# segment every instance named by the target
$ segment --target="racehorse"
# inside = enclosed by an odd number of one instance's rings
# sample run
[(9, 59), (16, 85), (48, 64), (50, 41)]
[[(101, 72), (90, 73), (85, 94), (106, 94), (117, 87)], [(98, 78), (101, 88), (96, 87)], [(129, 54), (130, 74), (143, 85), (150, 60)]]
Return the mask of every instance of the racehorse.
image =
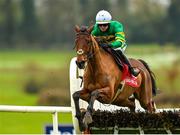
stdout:
[[(97, 100), (102, 103), (107, 104), (111, 104), (119, 106), (128, 107), (131, 111), (135, 111), (135, 100), (128, 98), (133, 94), (136, 99), (138, 99), (142, 107), (149, 112), (155, 112), (155, 104), (152, 98), (155, 93), (155, 82), (153, 74), (149, 67), (145, 61), (141, 60), (129, 59), (132, 66), (137, 68), (140, 70), (140, 74), (137, 77), (137, 81), (139, 86), (135, 88), (128, 85), (123, 85), (121, 78), (123, 73), (119, 68), (112, 55), (107, 52), (102, 48), (91, 34), (93, 26), (86, 27), (84, 26), (80, 27), (76, 25), (75, 28), (76, 36), (74, 49), (76, 50), (77, 56), (76, 63), (79, 69), (84, 69), (84, 73), (83, 78), (84, 84), (82, 89), (73, 93), (73, 97), (75, 105), (76, 113), (76, 118), (78, 119), (80, 130), (82, 131), (87, 128), (88, 124), (92, 123), (92, 119), (93, 107), (94, 101)], [(79, 103), (79, 99), (86, 100), (88, 104), (87, 111), (83, 117), (80, 108)], [(123, 86), (123, 90), (120, 92), (118, 92), (118, 89)]]

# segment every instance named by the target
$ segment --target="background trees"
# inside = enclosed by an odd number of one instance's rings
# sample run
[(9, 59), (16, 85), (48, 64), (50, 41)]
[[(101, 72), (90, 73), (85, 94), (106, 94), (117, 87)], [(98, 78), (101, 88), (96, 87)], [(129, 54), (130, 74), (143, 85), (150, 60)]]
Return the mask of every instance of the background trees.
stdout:
[(88, 25), (92, 22), (95, 23), (95, 19), (96, 13), (100, 10), (104, 9), (109, 11), (112, 13), (113, 19), (121, 21), (124, 25), (127, 38), (129, 43), (148, 43), (157, 42), (162, 45), (166, 43), (174, 43), (179, 46), (179, 40), (180, 35), (179, 31), (180, 27), (180, 7), (179, 9), (180, 1), (178, 0), (166, 0), (162, 1), (158, 0), (149, 0), (145, 1), (141, 0), (137, 0), (133, 1), (129, 0), (112, 0), (108, 1), (100, 0), (97, 1), (93, 0), (75, 0), (71, 1), (63, 0), (0, 0), (0, 48), (30, 48), (34, 47), (41, 48), (56, 48), (60, 46), (64, 48), (69, 48), (72, 44), (74, 40), (74, 24), (83, 25)]
[(178, 0), (172, 0), (170, 6), (169, 6), (166, 20), (168, 20), (169, 25), (169, 29), (167, 29), (167, 33), (169, 37), (168, 39), (172, 42), (176, 43), (178, 45), (180, 42), (180, 37), (179, 39), (180, 35), (180, 1)]

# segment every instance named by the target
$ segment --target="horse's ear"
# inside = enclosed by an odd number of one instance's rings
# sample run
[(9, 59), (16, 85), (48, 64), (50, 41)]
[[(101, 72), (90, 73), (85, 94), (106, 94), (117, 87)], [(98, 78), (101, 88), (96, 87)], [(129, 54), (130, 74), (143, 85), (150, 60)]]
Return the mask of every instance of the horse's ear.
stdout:
[(80, 32), (80, 27), (77, 25), (75, 25), (75, 30), (77, 33)]
[(89, 26), (87, 30), (89, 34), (90, 32), (91, 34), (91, 32), (93, 29), (94, 25), (93, 24)]

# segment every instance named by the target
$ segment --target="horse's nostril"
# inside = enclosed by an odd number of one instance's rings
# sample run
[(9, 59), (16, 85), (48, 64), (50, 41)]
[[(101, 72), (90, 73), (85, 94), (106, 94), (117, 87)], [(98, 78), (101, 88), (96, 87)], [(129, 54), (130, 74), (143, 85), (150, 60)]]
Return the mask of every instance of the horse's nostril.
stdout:
[(77, 64), (78, 68), (83, 69), (85, 68), (85, 61), (79, 61), (81, 62), (76, 61), (76, 66)]
[(85, 61), (81, 61), (81, 64), (85, 64)]

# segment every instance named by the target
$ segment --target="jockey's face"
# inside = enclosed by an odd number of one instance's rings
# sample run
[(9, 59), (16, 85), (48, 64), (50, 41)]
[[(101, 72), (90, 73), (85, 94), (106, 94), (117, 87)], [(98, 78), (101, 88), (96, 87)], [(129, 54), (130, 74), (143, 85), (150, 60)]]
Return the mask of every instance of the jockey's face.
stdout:
[(106, 32), (109, 26), (109, 24), (98, 24), (99, 27), (102, 32)]

